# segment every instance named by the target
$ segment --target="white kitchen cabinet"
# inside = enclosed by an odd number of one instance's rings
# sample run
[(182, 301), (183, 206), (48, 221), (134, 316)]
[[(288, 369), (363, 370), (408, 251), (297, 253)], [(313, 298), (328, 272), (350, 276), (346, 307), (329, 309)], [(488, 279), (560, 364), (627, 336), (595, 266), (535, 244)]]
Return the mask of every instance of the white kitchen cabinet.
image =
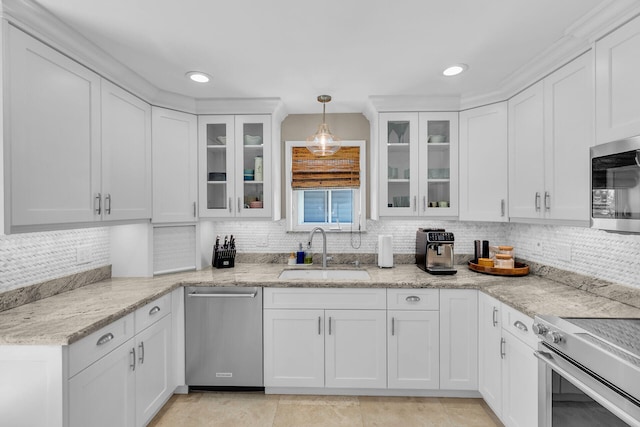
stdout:
[(598, 144), (634, 136), (640, 135), (640, 81), (638, 77), (640, 70), (640, 17), (636, 18), (596, 42), (595, 48), (596, 66), (596, 140)]
[(197, 146), (197, 119), (195, 115), (157, 107), (152, 107), (152, 154), (153, 176), (153, 212), (152, 219), (154, 223), (192, 222), (197, 219)]
[(544, 189), (544, 93), (543, 82), (539, 82), (515, 96), (508, 101), (509, 115), (509, 215), (513, 218), (539, 218), (543, 212), (541, 206)]
[(387, 384), (386, 371), (386, 310), (325, 310), (326, 323), (325, 332), (325, 386), (336, 388), (385, 388)]
[(459, 219), (467, 221), (481, 221), (504, 222), (508, 221), (507, 203), (508, 195), (508, 135), (507, 102), (502, 102), (460, 112), (460, 177), (459, 181), (460, 193), (460, 204)]
[(72, 60), (27, 35), (13, 26), (8, 27), (8, 73), (7, 98), (10, 107), (5, 110), (8, 125), (5, 131), (9, 137), (5, 142), (7, 153), (8, 198), (10, 207), (8, 220), (12, 227), (45, 224), (88, 222), (94, 220), (94, 197), (100, 190), (100, 77)]
[(502, 414), (502, 358), (501, 360), (502, 342), (501, 303), (497, 300), (481, 292), (478, 299), (478, 339), (479, 390), (484, 400), (491, 408), (499, 419)]
[(477, 290), (461, 289), (440, 289), (440, 389), (453, 390), (478, 390), (478, 294)]
[(136, 358), (133, 342), (135, 340), (131, 339), (126, 342), (69, 380), (69, 427), (75, 427), (94, 426), (98, 427), (135, 426), (136, 404), (135, 398), (136, 380), (135, 372)]
[(503, 397), (502, 420), (507, 427), (538, 427), (538, 361), (534, 354), (534, 349), (510, 333), (503, 330), (504, 347), (503, 372)]
[(291, 310), (269, 309), (264, 311), (264, 387), (324, 387), (324, 310)]
[(458, 212), (458, 113), (381, 113), (379, 117), (380, 191), (380, 212), (382, 216), (456, 216)]
[(270, 218), (272, 198), (271, 119), (270, 115), (225, 115), (221, 116), (198, 116), (199, 132), (199, 211), (201, 217), (251, 217)]
[(264, 299), (264, 359), (265, 387), (386, 388), (386, 289), (342, 288), (265, 288), (263, 295)]
[(151, 109), (150, 105), (120, 88), (103, 79), (101, 83), (102, 90), (101, 99), (101, 130), (102, 134), (101, 149), (102, 181), (102, 219), (107, 220), (131, 220), (151, 218)]
[(573, 61), (509, 100), (509, 216), (514, 219), (543, 219), (563, 221), (587, 221), (589, 217), (589, 147), (593, 145), (591, 134), (593, 127), (592, 65), (591, 52), (587, 52)]
[(9, 141), (10, 223), (12, 227), (93, 222), (105, 220), (134, 220), (151, 218), (151, 128), (150, 105), (103, 79), (91, 71), (11, 26), (9, 30), (9, 70), (10, 105), (8, 116), (10, 137)]
[(135, 343), (137, 362), (135, 374), (135, 390), (136, 426), (146, 425), (174, 392), (173, 378), (172, 349), (173, 345), (171, 325), (172, 319), (170, 313), (136, 335)]
[(425, 311), (391, 310), (387, 312), (388, 332), (388, 387), (395, 389), (411, 389), (434, 390), (439, 388), (439, 311)]

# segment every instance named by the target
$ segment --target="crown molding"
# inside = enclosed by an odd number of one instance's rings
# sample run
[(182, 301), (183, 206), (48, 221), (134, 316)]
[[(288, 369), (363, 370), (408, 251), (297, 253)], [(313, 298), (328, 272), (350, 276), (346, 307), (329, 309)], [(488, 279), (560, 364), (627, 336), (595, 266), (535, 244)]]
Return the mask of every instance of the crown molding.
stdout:
[(407, 95), (405, 96), (369, 96), (369, 103), (376, 112), (396, 112), (419, 111), (458, 111), (460, 108), (460, 98), (457, 96), (417, 96)]
[(196, 110), (196, 114), (272, 114), (277, 113), (280, 115), (285, 114), (281, 98), (272, 97), (274, 98), (204, 98), (195, 100)]

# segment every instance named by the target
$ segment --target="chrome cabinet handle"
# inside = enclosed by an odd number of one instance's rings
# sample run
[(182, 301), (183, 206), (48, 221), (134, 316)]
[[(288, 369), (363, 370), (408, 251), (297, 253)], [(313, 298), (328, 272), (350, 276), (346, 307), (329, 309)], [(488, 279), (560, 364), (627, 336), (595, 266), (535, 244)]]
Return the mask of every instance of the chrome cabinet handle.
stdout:
[(139, 345), (140, 352), (139, 359), (138, 359), (141, 365), (142, 364), (144, 363), (144, 342), (141, 342)]
[(105, 198), (105, 213), (109, 215), (111, 214), (111, 195), (109, 194), (107, 194)]
[(493, 307), (492, 319), (492, 323), (494, 327), (496, 327), (498, 323), (497, 315), (498, 313), (498, 309), (495, 307)]
[(319, 316), (318, 319), (318, 335), (321, 335), (321, 316)]
[(149, 311), (149, 315), (153, 315), (161, 311), (160, 307), (156, 306), (155, 306)]
[(94, 208), (96, 215), (100, 215), (102, 210), (101, 205), (101, 199), (102, 201), (101, 193), (98, 193), (95, 197), (94, 203), (94, 207), (95, 207), (95, 201), (97, 201), (97, 207), (98, 208)]
[(547, 191), (545, 191), (544, 198), (544, 204), (545, 210), (550, 210), (551, 207), (550, 202), (550, 193)]
[(423, 212), (427, 211), (426, 210), (426, 196), (423, 196)]
[(541, 193), (537, 192), (535, 194), (535, 210), (538, 211), (540, 210), (540, 194)]
[(135, 371), (136, 360), (135, 347), (131, 349), (130, 353), (132, 356), (132, 363), (129, 365), (132, 370)]
[(391, 335), (394, 336), (395, 334), (395, 319), (396, 318), (392, 317), (391, 322)]
[(505, 352), (505, 348), (506, 340), (503, 338), (501, 338), (500, 343), (500, 355), (501, 359), (504, 359), (506, 354)]
[(407, 296), (406, 299), (407, 302), (418, 302), (420, 301), (420, 297), (416, 296)]
[(524, 332), (528, 332), (528, 328), (527, 327), (524, 323), (519, 320), (518, 319), (515, 323), (514, 321), (514, 326)]
[(96, 344), (97, 346), (103, 345), (109, 342), (114, 339), (114, 335), (111, 333), (107, 333), (99, 338)]
[(229, 197), (229, 203), (228, 201), (229, 210), (230, 214), (232, 211), (232, 199), (233, 198)]
[(333, 334), (332, 333), (332, 329), (331, 324), (332, 319), (333, 318), (329, 317), (329, 335)]
[(504, 217), (505, 215), (505, 199), (501, 199), (501, 217)]
[(195, 214), (197, 214), (196, 207), (196, 203), (194, 200), (193, 205), (193, 216), (194, 218), (198, 215)]
[(242, 198), (238, 197), (238, 208), (237, 212), (240, 212), (241, 210), (241, 199)]
[(417, 208), (417, 196), (414, 196), (413, 201), (413, 211), (416, 212)]

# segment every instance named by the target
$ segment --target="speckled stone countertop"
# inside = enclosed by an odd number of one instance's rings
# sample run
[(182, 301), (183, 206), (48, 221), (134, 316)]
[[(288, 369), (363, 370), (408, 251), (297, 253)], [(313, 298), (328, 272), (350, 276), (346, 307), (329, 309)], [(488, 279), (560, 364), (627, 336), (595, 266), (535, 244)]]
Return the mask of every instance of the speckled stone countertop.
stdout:
[(283, 280), (277, 278), (285, 266), (278, 264), (237, 264), (235, 268), (170, 274), (153, 278), (111, 278), (14, 308), (0, 313), (0, 344), (67, 345), (76, 341), (153, 300), (182, 286), (251, 286), (274, 287), (354, 287), (393, 288), (464, 288), (479, 289), (531, 317), (537, 314), (584, 317), (627, 317), (640, 318), (640, 290), (588, 279), (576, 280), (570, 275), (565, 284), (558, 281), (557, 272), (539, 268), (537, 273), (522, 277), (508, 277), (484, 275), (469, 270), (463, 265), (457, 266), (458, 273), (451, 276), (436, 276), (425, 273), (414, 264), (398, 265), (390, 269), (380, 269), (375, 266), (364, 266), (371, 276), (370, 280), (355, 281), (327, 280)]

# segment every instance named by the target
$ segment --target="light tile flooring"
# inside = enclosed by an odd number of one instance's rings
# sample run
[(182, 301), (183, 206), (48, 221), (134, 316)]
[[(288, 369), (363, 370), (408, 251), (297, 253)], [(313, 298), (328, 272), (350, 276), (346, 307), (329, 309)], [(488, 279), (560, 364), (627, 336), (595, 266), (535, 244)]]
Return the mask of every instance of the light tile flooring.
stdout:
[(268, 395), (256, 393), (193, 392), (187, 395), (174, 395), (152, 421), (148, 427), (251, 426), (293, 426), (297, 427), (328, 426), (386, 426), (401, 427), (424, 426), (494, 427), (502, 425), (482, 399), (399, 397), (316, 396), (294, 395)]

